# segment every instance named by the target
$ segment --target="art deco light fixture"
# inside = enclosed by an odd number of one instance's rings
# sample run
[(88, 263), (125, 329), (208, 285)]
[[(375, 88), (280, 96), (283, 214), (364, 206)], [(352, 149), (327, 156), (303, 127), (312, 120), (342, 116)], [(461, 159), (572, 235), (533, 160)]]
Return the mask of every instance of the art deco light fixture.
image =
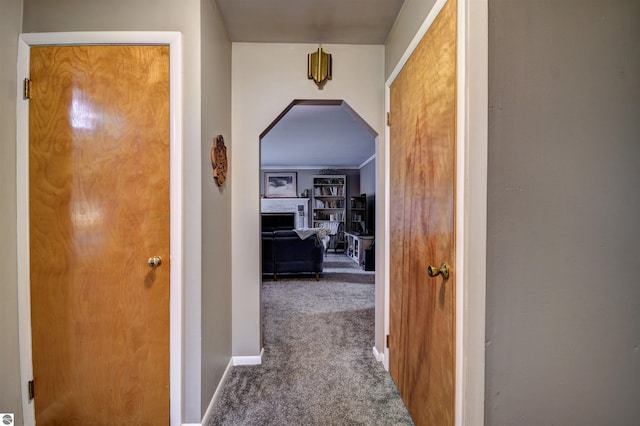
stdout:
[(308, 54), (308, 79), (313, 79), (320, 89), (327, 81), (332, 79), (332, 58), (331, 54), (325, 53), (320, 45), (316, 52)]

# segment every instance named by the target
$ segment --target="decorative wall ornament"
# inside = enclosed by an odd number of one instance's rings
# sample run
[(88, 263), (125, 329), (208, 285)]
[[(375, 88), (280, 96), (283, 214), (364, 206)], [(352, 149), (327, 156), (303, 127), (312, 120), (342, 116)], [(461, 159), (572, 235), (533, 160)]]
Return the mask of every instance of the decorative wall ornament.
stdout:
[(218, 135), (213, 139), (213, 143), (211, 151), (211, 159), (213, 170), (213, 177), (219, 187), (225, 182), (227, 173), (227, 161), (226, 148), (223, 137), (222, 135)]
[(334, 175), (339, 174), (338, 170), (333, 168), (325, 168), (327, 169), (323, 169), (319, 170), (318, 174), (325, 175)]
[(332, 55), (324, 52), (321, 45), (316, 52), (308, 54), (308, 79), (313, 79), (320, 89), (327, 81), (332, 79)]

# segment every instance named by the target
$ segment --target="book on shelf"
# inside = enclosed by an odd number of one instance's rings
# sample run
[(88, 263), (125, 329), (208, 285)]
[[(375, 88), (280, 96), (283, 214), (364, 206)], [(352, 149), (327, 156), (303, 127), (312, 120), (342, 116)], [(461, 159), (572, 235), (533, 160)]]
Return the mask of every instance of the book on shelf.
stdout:
[(332, 209), (343, 208), (344, 206), (344, 201), (342, 200), (326, 200), (317, 199), (313, 200), (315, 201), (314, 207), (318, 209)]
[(338, 197), (344, 196), (344, 186), (316, 186), (314, 189), (314, 195), (319, 196), (340, 196)]

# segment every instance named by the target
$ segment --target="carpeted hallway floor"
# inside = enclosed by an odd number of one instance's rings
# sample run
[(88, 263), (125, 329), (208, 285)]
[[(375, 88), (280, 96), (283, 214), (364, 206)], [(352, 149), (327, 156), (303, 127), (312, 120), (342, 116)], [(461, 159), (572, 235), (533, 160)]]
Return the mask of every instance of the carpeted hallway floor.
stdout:
[(324, 276), (317, 283), (313, 277), (281, 278), (277, 281), (265, 280), (262, 285), (264, 337), (264, 355), (262, 365), (233, 367), (222, 389), (209, 426), (218, 425), (409, 425), (413, 424), (392, 380), (381, 364), (373, 358), (374, 330), (374, 273), (357, 269), (355, 263), (342, 254), (328, 253), (325, 259)]

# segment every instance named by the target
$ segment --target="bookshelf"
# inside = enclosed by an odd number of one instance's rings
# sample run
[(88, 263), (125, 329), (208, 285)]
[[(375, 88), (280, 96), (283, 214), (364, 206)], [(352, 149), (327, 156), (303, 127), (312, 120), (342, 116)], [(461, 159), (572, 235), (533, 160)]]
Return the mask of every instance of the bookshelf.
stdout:
[(312, 192), (312, 215), (313, 227), (318, 228), (326, 228), (336, 233), (332, 238), (333, 249), (337, 249), (339, 247), (344, 248), (344, 237), (346, 213), (346, 175), (318, 175), (313, 177)]
[(362, 194), (358, 196), (354, 196), (350, 197), (350, 211), (349, 232), (356, 232), (360, 234), (364, 234), (367, 232), (366, 219), (367, 212), (366, 209), (367, 205), (366, 194)]

